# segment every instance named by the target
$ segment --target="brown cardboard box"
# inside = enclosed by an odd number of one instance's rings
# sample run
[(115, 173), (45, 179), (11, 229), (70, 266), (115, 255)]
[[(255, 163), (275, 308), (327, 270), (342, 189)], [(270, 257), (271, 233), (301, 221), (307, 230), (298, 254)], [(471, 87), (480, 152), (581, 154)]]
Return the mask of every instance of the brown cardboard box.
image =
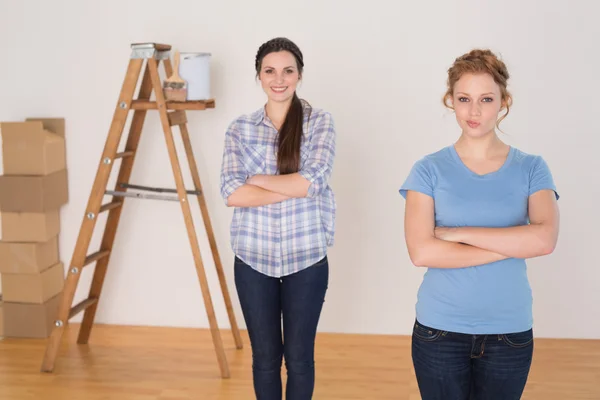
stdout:
[(62, 291), (64, 284), (64, 264), (60, 262), (39, 274), (2, 274), (2, 292), (5, 303), (30, 303), (41, 304), (45, 302)]
[(18, 176), (10, 175), (0, 176), (0, 212), (44, 212), (58, 209), (68, 202), (68, 183), (67, 170), (61, 170), (50, 174), (42, 176)]
[(42, 213), (24, 213), (2, 212), (1, 218), (2, 240), (8, 242), (45, 242), (58, 235), (60, 231), (60, 210), (53, 210)]
[(9, 273), (26, 274), (39, 274), (55, 264), (59, 262), (59, 256), (58, 237), (56, 236), (46, 242), (38, 243), (16, 243), (0, 241), (0, 273), (11, 274)]
[[(26, 121), (38, 121), (42, 122), (44, 129), (49, 131), (59, 136), (64, 139), (65, 137), (65, 118), (26, 118)], [(65, 143), (65, 157), (66, 155), (66, 141)], [(69, 167), (64, 167), (67, 169)], [(66, 165), (66, 159), (65, 162)]]
[(45, 129), (43, 121), (28, 121), (26, 122), (4, 122), (0, 124), (3, 143), (3, 163), (5, 175), (47, 175), (61, 170), (66, 169), (66, 149), (64, 137)]
[(3, 304), (2, 297), (0, 294), (0, 337), (4, 337), (4, 319)]
[(26, 121), (30, 122), (31, 121), (38, 121), (42, 122), (44, 129), (56, 134), (65, 139), (65, 118), (40, 118), (36, 117), (34, 118), (26, 118)]
[(30, 338), (46, 338), (50, 336), (56, 319), (58, 315), (58, 311), (62, 295), (58, 294), (42, 304), (29, 304), (4, 302), (4, 337)]

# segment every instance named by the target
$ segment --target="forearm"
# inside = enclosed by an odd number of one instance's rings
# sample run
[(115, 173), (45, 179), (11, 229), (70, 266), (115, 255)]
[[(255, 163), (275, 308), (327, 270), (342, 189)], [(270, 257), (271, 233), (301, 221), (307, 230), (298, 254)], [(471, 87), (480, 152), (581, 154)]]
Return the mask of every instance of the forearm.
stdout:
[(551, 253), (554, 249), (556, 241), (552, 230), (542, 224), (533, 224), (528, 225), (500, 228), (462, 227), (456, 229), (456, 242), (460, 242), (505, 255), (514, 258), (533, 258)]
[(501, 254), (465, 244), (446, 241), (435, 238), (432, 238), (414, 247), (411, 256), (412, 261), (415, 265), (420, 267), (441, 268), (462, 268), (480, 265), (498, 261), (509, 258)]
[(310, 183), (310, 182), (297, 173), (281, 175), (258, 175), (251, 177), (247, 182), (269, 191), (281, 194), (290, 198), (297, 198), (306, 197)]
[(272, 192), (251, 184), (244, 184), (234, 191), (227, 199), (227, 205), (231, 207), (254, 207), (276, 203), (289, 199), (291, 197), (278, 193)]

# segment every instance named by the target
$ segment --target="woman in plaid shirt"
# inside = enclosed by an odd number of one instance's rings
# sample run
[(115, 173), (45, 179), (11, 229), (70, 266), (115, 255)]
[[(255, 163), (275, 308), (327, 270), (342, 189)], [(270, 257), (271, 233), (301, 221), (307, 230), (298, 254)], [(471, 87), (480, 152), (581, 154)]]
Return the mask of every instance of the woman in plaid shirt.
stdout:
[(301, 50), (287, 38), (275, 38), (261, 45), (256, 55), (255, 66), (257, 75), (268, 98), (266, 105), (251, 114), (240, 116), (229, 125), (226, 134), (221, 175), (221, 193), (227, 205), (235, 208), (230, 229), (231, 245), (236, 257), (234, 265), (236, 288), (249, 334), (253, 356), (253, 377), (255, 394), (259, 400), (282, 399), (281, 367), (284, 356), (287, 372), (286, 399), (312, 399), (314, 387), (314, 346), (317, 327), (328, 284), (329, 271), (327, 249), (333, 244), (336, 203), (329, 182), (335, 155), (335, 129), (330, 113), (312, 107), (296, 95), (296, 87), (301, 78), (304, 64)]

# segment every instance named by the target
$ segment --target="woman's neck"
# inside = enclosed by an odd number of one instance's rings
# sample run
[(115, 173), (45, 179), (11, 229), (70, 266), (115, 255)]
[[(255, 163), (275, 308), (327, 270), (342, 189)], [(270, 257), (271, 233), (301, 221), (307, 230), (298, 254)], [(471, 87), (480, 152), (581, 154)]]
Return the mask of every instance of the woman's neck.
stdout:
[(473, 138), (463, 134), (454, 145), (457, 152), (463, 157), (476, 160), (483, 160), (497, 157), (500, 154), (504, 154), (509, 146), (500, 140), (500, 139), (495, 132), (492, 132), (480, 138)]
[(266, 114), (271, 121), (275, 126), (276, 129), (280, 129), (284, 122), (292, 101), (291, 100), (284, 102), (278, 102), (268, 101), (265, 107)]

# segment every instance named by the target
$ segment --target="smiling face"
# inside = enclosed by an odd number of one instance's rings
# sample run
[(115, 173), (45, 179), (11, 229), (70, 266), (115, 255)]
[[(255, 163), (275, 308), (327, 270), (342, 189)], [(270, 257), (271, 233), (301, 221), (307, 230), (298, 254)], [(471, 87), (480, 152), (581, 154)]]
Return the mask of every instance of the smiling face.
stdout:
[(456, 114), (456, 119), (464, 134), (471, 137), (481, 137), (495, 132), (495, 126), (500, 112), (504, 106), (501, 89), (490, 74), (484, 73), (472, 74), (474, 73), (464, 73), (454, 86), (451, 101)]
[(296, 89), (298, 83), (301, 77), (294, 55), (290, 52), (284, 50), (268, 53), (262, 60), (259, 74), (259, 78), (263, 89), (267, 95), (270, 101), (281, 102), (291, 101)]

